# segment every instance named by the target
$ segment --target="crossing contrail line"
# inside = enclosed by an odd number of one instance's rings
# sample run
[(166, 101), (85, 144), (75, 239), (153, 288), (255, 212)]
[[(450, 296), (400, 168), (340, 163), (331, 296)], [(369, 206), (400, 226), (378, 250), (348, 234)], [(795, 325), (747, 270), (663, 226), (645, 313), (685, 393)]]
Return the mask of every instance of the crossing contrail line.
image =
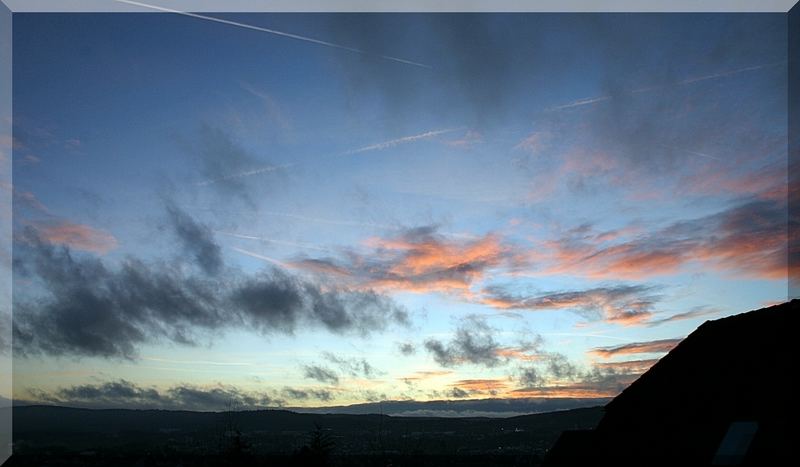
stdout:
[(117, 2), (128, 4), (163, 12), (172, 13), (185, 16), (243, 28), (272, 34), (293, 39), (312, 43), (368, 56), (372, 55), (387, 60), (414, 66), (427, 69), (432, 69), (433, 67), (429, 65), (393, 56), (380, 54), (375, 54), (359, 49), (305, 36), (280, 31), (210, 16), (202, 15), (155, 5), (129, 0), (113, 0)]

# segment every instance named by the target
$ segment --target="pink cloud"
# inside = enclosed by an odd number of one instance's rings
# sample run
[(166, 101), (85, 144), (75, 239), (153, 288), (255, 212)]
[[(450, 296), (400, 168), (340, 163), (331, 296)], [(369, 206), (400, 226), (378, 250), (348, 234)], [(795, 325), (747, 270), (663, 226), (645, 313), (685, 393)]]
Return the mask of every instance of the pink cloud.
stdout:
[(66, 245), (74, 249), (92, 252), (99, 254), (104, 254), (116, 248), (118, 245), (117, 239), (109, 232), (86, 225), (82, 224), (77, 224), (67, 221), (61, 221), (57, 223), (37, 225), (37, 229), (40, 237), (50, 243)]

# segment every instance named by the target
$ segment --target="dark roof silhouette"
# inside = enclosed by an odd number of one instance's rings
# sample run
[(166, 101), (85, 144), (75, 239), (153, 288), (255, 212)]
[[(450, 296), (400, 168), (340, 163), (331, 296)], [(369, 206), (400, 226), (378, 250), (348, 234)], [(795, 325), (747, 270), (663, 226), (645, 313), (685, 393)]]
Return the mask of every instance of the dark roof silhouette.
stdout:
[(765, 464), (771, 460), (788, 458), (790, 451), (788, 435), (790, 412), (794, 413), (794, 388), (790, 382), (796, 365), (799, 300), (704, 323), (605, 407), (605, 414), (595, 431), (564, 433), (549, 452), (545, 465), (626, 465), (698, 465)]

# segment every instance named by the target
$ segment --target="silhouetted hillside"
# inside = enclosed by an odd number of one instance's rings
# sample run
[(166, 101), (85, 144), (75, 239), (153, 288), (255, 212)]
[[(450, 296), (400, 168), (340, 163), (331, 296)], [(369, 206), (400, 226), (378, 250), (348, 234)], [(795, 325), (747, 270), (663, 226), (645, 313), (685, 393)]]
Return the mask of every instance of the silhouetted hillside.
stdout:
[(382, 415), (303, 414), (280, 410), (229, 412), (218, 413), (151, 410), (98, 410), (45, 406), (27, 406), (14, 408), (15, 454), (10, 465), (195, 465), (231, 464), (230, 452), (238, 452), (234, 465), (305, 465), (311, 438), (316, 429), (332, 444), (328, 465), (387, 465), (386, 460), (391, 458), (394, 465), (537, 465), (546, 450), (564, 429), (584, 429), (594, 427), (602, 414), (599, 407), (506, 418), (463, 418), (395, 417)]
[(790, 447), (788, 436), (791, 411), (794, 405), (793, 389), (788, 372), (796, 365), (795, 346), (800, 300), (705, 323), (605, 407), (605, 414), (595, 431), (564, 434), (548, 456), (547, 465), (586, 464), (688, 465), (721, 463), (765, 464), (769, 459), (788, 457)]

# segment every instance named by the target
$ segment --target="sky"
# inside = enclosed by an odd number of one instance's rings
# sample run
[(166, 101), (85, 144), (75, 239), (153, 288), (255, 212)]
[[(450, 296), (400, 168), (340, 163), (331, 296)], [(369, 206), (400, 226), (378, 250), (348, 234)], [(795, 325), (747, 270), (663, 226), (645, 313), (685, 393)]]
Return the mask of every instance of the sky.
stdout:
[(785, 16), (778, 14), (202, 14), (14, 14), (13, 99), (14, 368), (13, 393), (0, 396), (32, 402), (80, 406), (220, 410), (230, 407), (324, 407), (391, 400), (588, 399), (613, 397), (703, 322), (786, 300), (787, 34)]

